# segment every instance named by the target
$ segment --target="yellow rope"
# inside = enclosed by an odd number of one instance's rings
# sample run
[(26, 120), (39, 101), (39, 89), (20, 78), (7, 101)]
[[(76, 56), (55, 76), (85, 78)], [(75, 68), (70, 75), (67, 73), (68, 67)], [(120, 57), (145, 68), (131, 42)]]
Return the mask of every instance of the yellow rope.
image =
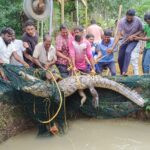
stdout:
[[(72, 75), (72, 77), (74, 73), (77, 83), (77, 85), (78, 89), (82, 89), (82, 85), (78, 76), (79, 75), (83, 74), (84, 75), (88, 75), (95, 76), (95, 73), (91, 72), (90, 74), (80, 71), (75, 72), (75, 70)], [(69, 66), (67, 70), (69, 71), (73, 69), (73, 65), (71, 64), (69, 64)]]
[(47, 70), (48, 73), (50, 73), (56, 85), (59, 92), (60, 98), (60, 103), (57, 111), (53, 117), (46, 121), (43, 121), (39, 120), (40, 123), (47, 124), (54, 120), (56, 118), (60, 111), (63, 103), (63, 99), (61, 91), (57, 82), (53, 74), (50, 70)]
[(36, 114), (36, 110), (35, 103), (35, 99), (34, 97), (33, 109), (34, 116)]
[[(82, 86), (82, 85), (79, 79), (78, 74), (79, 73), (80, 75), (80, 71), (76, 72), (74, 71), (72, 75), (73, 76), (74, 74), (77, 82), (77, 85), (80, 90)], [(72, 64), (69, 64), (69, 66), (67, 70), (69, 71), (73, 69), (73, 68)]]
[[(47, 70), (48, 74), (49, 72), (52, 77), (56, 85), (59, 92), (60, 98), (60, 102), (59, 107), (57, 111), (53, 117), (46, 121), (43, 121), (39, 120), (40, 123), (47, 124), (54, 120), (56, 118), (60, 111), (63, 103), (63, 99), (61, 91), (57, 82), (53, 74), (50, 70)], [(82, 85), (80, 81), (77, 73), (75, 71), (74, 74), (77, 82), (78, 88), (81, 89)], [(70, 64), (70, 67), (67, 69), (70, 70), (74, 67)], [(83, 72), (79, 71), (77, 72), (81, 73)], [(65, 117), (65, 121), (66, 123), (66, 119)], [(83, 73), (86, 74), (88, 73)]]
[(66, 108), (66, 99), (64, 97), (64, 116), (65, 126), (68, 127), (67, 121)]

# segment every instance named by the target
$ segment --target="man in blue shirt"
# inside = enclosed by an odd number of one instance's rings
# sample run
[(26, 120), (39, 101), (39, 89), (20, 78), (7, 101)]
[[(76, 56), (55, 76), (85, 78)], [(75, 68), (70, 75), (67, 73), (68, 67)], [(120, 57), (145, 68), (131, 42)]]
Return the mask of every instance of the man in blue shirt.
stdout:
[(104, 34), (102, 41), (98, 44), (96, 51), (99, 53), (100, 51), (100, 56), (99, 54), (97, 60), (99, 68), (99, 73), (102, 73), (103, 69), (106, 69), (104, 68), (108, 67), (110, 71), (112, 76), (115, 76), (116, 74), (116, 69), (114, 59), (113, 53), (109, 53), (108, 51), (109, 47), (110, 49), (114, 43), (114, 38), (112, 38), (112, 32), (110, 30), (106, 30), (105, 29)]

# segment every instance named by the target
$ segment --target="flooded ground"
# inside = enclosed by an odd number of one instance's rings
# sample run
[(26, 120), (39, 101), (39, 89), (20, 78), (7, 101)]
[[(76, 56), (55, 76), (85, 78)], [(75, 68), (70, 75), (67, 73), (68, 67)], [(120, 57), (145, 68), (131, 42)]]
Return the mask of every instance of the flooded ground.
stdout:
[(10, 139), (4, 143), (0, 145), (0, 150), (149, 150), (150, 148), (150, 123), (142, 122), (143, 121), (127, 120), (95, 120), (81, 119), (83, 120), (78, 120), (69, 122), (69, 127), (68, 131), (65, 135), (53, 137), (54, 138), (45, 138), (41, 139), (36, 137), (37, 132), (35, 131), (29, 131)]

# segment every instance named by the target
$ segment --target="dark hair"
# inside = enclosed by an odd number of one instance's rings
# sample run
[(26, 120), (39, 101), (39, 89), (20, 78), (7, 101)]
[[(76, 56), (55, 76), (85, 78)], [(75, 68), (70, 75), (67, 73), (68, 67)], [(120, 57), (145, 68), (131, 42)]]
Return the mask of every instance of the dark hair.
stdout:
[(82, 37), (83, 36), (77, 35), (75, 37), (75, 41), (78, 42), (80, 42)]
[(67, 26), (65, 24), (61, 24), (63, 25), (60, 25), (60, 31), (63, 29), (67, 29)]
[(129, 9), (126, 13), (127, 16), (135, 16), (136, 12), (134, 9)]
[(75, 27), (74, 30), (75, 31), (79, 30), (77, 31), (82, 32), (84, 31), (84, 28), (81, 26), (77, 26), (79, 27)]
[(150, 20), (150, 12), (149, 12), (144, 15), (144, 19), (145, 21)]
[(94, 19), (92, 19), (91, 22), (91, 24), (96, 24), (96, 20)]
[(47, 34), (44, 34), (43, 39), (44, 42), (47, 38), (48, 36), (51, 40), (51, 37), (49, 33), (45, 33)]
[(1, 34), (5, 34), (3, 35), (7, 34), (11, 35), (15, 35), (15, 31), (11, 28), (10, 27), (6, 27), (1, 30)]
[(112, 36), (112, 31), (109, 29), (105, 30), (104, 31), (104, 35), (107, 36)]
[(92, 37), (93, 39), (94, 37), (94, 35), (92, 34), (87, 34), (86, 37), (86, 39), (88, 39)]
[(30, 20), (29, 20), (25, 22), (24, 27), (30, 26), (34, 26), (35, 27), (34, 21)]

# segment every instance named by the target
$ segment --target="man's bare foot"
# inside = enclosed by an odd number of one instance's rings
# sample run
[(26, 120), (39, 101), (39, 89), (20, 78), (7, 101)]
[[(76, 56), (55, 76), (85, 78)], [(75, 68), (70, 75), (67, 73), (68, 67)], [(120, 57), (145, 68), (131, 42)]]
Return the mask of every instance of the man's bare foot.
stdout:
[(123, 72), (122, 75), (124, 76), (128, 76), (126, 72)]
[(54, 135), (56, 135), (59, 131), (56, 125), (57, 124), (53, 124), (55, 125), (50, 128), (50, 132)]

